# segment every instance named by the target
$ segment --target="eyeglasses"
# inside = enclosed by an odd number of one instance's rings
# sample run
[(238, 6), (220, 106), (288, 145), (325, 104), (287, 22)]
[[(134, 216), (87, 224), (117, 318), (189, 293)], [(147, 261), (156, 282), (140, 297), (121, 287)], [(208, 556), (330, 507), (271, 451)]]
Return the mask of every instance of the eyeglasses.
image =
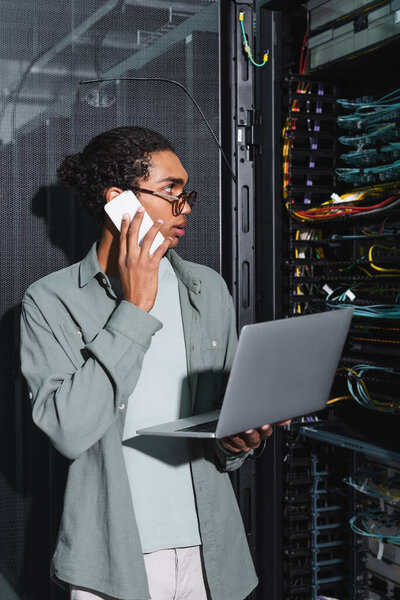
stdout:
[(132, 186), (131, 189), (137, 191), (150, 194), (160, 198), (170, 203), (173, 216), (178, 216), (183, 212), (186, 202), (191, 209), (196, 202), (197, 196), (197, 191), (186, 192), (182, 192), (176, 197), (146, 189), (135, 186)]

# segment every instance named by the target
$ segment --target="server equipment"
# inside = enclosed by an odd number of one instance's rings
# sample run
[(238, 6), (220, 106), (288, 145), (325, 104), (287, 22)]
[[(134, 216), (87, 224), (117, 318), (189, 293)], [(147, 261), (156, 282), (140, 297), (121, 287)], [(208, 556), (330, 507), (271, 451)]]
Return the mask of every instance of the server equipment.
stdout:
[(350, 60), (360, 54), (387, 44), (400, 35), (400, 3), (396, 0), (379, 1), (355, 0), (351, 2), (332, 0), (310, 0), (307, 4), (310, 37), (308, 43), (310, 66), (312, 70), (332, 62), (345, 59)]
[(266, 510), (282, 511), (274, 524), (266, 517), (269, 529), (273, 531), (270, 548), (262, 548), (271, 595), (274, 600), (333, 598), (343, 600), (392, 600), (399, 595), (398, 548), (400, 543), (398, 481), (400, 450), (398, 435), (400, 404), (400, 164), (399, 159), (400, 109), (397, 68), (393, 68), (393, 58), (399, 50), (397, 2), (336, 2), (313, 0), (279, 6), (277, 2), (267, 2), (261, 9), (262, 47), (275, 44), (271, 70), (260, 73), (260, 108), (264, 117), (263, 139), (271, 138), (270, 153), (262, 155), (257, 207), (264, 227), (259, 231), (258, 248), (265, 281), (259, 273), (259, 318), (287, 317), (353, 307), (353, 321), (325, 411), (295, 421), (274, 444), (274, 458), (263, 458), (265, 473), (275, 480), (275, 500), (264, 499)]
[[(235, 299), (239, 325), (352, 306), (355, 316), (326, 411), (296, 421), (283, 431), (277, 430), (259, 459), (250, 461), (234, 479), (249, 542), (261, 581), (251, 600), (396, 600), (400, 597), (399, 564), (399, 394), (400, 110), (398, 52), (399, 0), (305, 1), (299, 0), (213, 1), (111, 0), (81, 3), (16, 0), (3, 2), (0, 12), (4, 33), (0, 46), (2, 85), (0, 97), (0, 160), (2, 168), (1, 272), (3, 287), (0, 304), (2, 375), (1, 381), (0, 596), (6, 600), (63, 598), (65, 594), (48, 583), (48, 562), (54, 543), (61, 506), (66, 465), (31, 423), (29, 402), (18, 368), (18, 320), (20, 299), (29, 283), (80, 258), (99, 232), (55, 181), (56, 167), (65, 154), (79, 150), (94, 134), (111, 127), (133, 123), (151, 127), (172, 139), (201, 195), (191, 221), (191, 241), (180, 248), (183, 257), (204, 263), (223, 273)], [(203, 110), (207, 125), (190, 96)]]

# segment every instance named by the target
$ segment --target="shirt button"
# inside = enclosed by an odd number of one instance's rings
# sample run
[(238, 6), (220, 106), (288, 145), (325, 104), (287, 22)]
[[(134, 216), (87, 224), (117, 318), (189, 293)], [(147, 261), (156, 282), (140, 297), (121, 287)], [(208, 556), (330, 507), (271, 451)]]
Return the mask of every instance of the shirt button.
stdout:
[(212, 342), (212, 346), (215, 347), (217, 346), (217, 341), (213, 340)]
[(81, 330), (77, 330), (79, 331), (77, 332), (79, 337), (82, 337), (82, 331)]
[(102, 278), (102, 283), (105, 285), (107, 285), (107, 281), (105, 277)]
[(30, 391), (28, 395), (30, 400), (31, 398), (32, 400), (33, 396), (32, 391), (31, 393)]
[(121, 404), (119, 407), (120, 410), (123, 410), (125, 408), (125, 404)]

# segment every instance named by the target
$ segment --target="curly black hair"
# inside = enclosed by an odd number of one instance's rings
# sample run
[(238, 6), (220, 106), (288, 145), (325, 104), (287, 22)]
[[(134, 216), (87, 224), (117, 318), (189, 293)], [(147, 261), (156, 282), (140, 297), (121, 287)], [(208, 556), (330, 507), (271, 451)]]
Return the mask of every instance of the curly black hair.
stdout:
[(172, 144), (158, 133), (146, 128), (135, 126), (123, 126), (102, 133), (92, 139), (81, 152), (69, 155), (64, 159), (57, 170), (57, 174), (60, 182), (74, 189), (78, 194), (81, 203), (88, 212), (102, 222), (103, 220), (106, 189), (114, 186), (127, 191), (131, 186), (136, 185), (139, 178), (146, 179), (149, 175), (149, 167), (151, 160), (151, 154), (156, 151), (168, 150), (174, 151)]

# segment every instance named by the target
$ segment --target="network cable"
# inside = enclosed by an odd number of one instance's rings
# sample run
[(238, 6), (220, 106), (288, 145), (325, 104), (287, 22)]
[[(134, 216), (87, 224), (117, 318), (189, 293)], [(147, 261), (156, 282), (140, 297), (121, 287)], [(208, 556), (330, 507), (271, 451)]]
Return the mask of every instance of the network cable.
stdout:
[[(362, 206), (355, 203), (359, 201), (357, 199), (352, 202), (336, 200), (331, 200), (321, 204), (321, 206), (304, 210), (291, 210), (290, 212), (293, 218), (302, 221), (312, 221), (330, 219), (335, 219), (339, 217), (346, 217), (358, 215), (375, 213), (391, 209), (400, 206), (400, 195), (396, 194), (374, 205)], [(290, 203), (286, 202), (287, 209), (290, 210)]]
[[(319, 230), (311, 229), (303, 231), (297, 230), (295, 236), (296, 241), (304, 240), (306, 245), (308, 240), (317, 240), (322, 236), (322, 232)], [(315, 248), (300, 249), (296, 247), (294, 251), (296, 260), (306, 258), (306, 254), (315, 251), (317, 258), (324, 258), (324, 252), (322, 248)], [(300, 296), (306, 294), (311, 295), (318, 292), (318, 286), (314, 284), (297, 284), (296, 289), (296, 293)], [(313, 266), (296, 266), (295, 273), (295, 277), (314, 276)], [(295, 306), (294, 311), (296, 314), (300, 314), (309, 308), (308, 303), (305, 303), (304, 307), (298, 302)]]
[(339, 116), (337, 120), (338, 125), (344, 128), (351, 129), (356, 129), (358, 130), (371, 124), (375, 124), (384, 122), (390, 120), (398, 119), (400, 115), (400, 103), (393, 104), (385, 107), (383, 106), (379, 107), (375, 106), (374, 107), (366, 105), (365, 110), (369, 109), (369, 112), (362, 113), (360, 109), (354, 113), (350, 115)]
[(358, 168), (337, 168), (336, 172), (340, 179), (349, 183), (374, 183), (378, 178), (382, 181), (387, 180), (391, 181), (397, 177), (400, 171), (400, 159), (392, 163), (378, 166)]
[(357, 286), (352, 286), (343, 291), (343, 287), (339, 287), (332, 290), (326, 285), (323, 289), (327, 292), (326, 302), (326, 306), (331, 309), (338, 309), (353, 308), (353, 316), (383, 319), (400, 319), (400, 303), (390, 304), (382, 304), (362, 306), (352, 303), (351, 299), (356, 299), (353, 290), (357, 289)]
[(368, 253), (368, 256), (370, 267), (378, 271), (388, 273), (400, 273), (400, 269), (384, 268), (379, 266), (375, 264), (373, 256), (374, 250), (377, 248), (385, 250), (389, 253), (400, 253), (400, 248), (395, 248), (376, 244), (371, 246)]
[(356, 136), (341, 136), (337, 139), (344, 145), (349, 146), (354, 146), (360, 149), (364, 146), (373, 145), (378, 142), (395, 140), (400, 138), (400, 128), (396, 122), (383, 124), (379, 127), (373, 126), (367, 127), (366, 131)]
[(372, 510), (358, 513), (351, 518), (349, 523), (351, 528), (356, 534), (372, 538), (383, 543), (390, 543), (396, 545), (400, 545), (400, 514), (394, 513), (390, 515), (379, 510)]
[(400, 409), (400, 398), (390, 401), (384, 400), (380, 400), (374, 397), (369, 391), (363, 377), (364, 373), (378, 372), (385, 373), (396, 376), (400, 376), (400, 372), (388, 367), (380, 367), (373, 365), (359, 364), (346, 369), (348, 373), (347, 378), (347, 386), (350, 393), (357, 403), (366, 408), (371, 410), (388, 412), (389, 413), (398, 413)]
[(372, 98), (358, 100), (338, 99), (337, 98), (337, 102), (347, 109), (361, 109), (366, 106), (389, 106), (392, 102), (396, 103), (398, 100), (400, 103), (400, 88), (392, 91), (380, 98), (375, 100)]
[[(294, 117), (287, 117), (282, 133), (283, 147), (283, 196), (286, 200), (288, 196), (287, 188), (290, 182), (289, 165), (289, 153), (292, 142), (288, 135), (289, 129), (296, 129), (297, 119)], [(308, 55), (306, 43), (307, 43), (308, 32), (306, 31), (304, 36), (300, 55), (298, 71), (300, 75), (304, 75), (306, 71), (308, 59)], [(310, 82), (302, 81), (297, 84), (296, 93), (299, 94), (307, 94), (310, 87)], [(299, 100), (295, 99), (292, 103), (291, 108), (292, 114), (299, 106)]]
[(344, 162), (357, 166), (364, 166), (373, 163), (381, 163), (390, 160), (396, 159), (400, 157), (400, 142), (391, 142), (380, 147), (367, 149), (360, 149), (356, 151), (353, 151), (340, 155)]
[(396, 504), (400, 502), (399, 486), (400, 478), (398, 477), (387, 478), (381, 469), (366, 469), (364, 468), (357, 471), (352, 475), (343, 479), (344, 482), (358, 491), (367, 495), (374, 499), (383, 500)]
[(332, 241), (350, 240), (365, 240), (371, 237), (375, 239), (384, 238), (394, 238), (400, 236), (400, 228), (393, 229), (382, 227), (379, 231), (375, 231), (370, 228), (363, 227), (360, 234), (332, 234), (331, 237), (326, 240), (321, 240), (321, 243), (324, 243)]
[(360, 101), (351, 101), (343, 99), (338, 99), (337, 102), (345, 108), (350, 110), (355, 108), (356, 110), (349, 115), (339, 116), (337, 120), (339, 126), (346, 128), (350, 128), (360, 129), (368, 124), (377, 123), (381, 123), (387, 120), (398, 120), (400, 116), (400, 90), (398, 89), (377, 100), (370, 98), (364, 99)]
[[(364, 254), (358, 258), (350, 265), (339, 269), (340, 272), (345, 272), (354, 268), (358, 268), (369, 277), (383, 277), (387, 276), (391, 277), (395, 274), (400, 274), (400, 269), (382, 267), (375, 264), (376, 260), (373, 256), (375, 248), (386, 251), (385, 255), (379, 258), (391, 259), (393, 254), (400, 253), (400, 248), (391, 247), (375, 244), (369, 248), (368, 254)], [(353, 239), (367, 238), (368, 236), (353, 236)], [(369, 271), (367, 267), (368, 267), (379, 273)], [(344, 295), (344, 300), (346, 300), (346, 292)]]
[[(364, 408), (371, 410), (393, 414), (398, 414), (400, 409), (400, 403), (399, 399), (394, 398), (391, 400), (386, 399), (384, 400), (380, 400), (371, 395), (364, 381), (356, 370), (357, 367), (353, 368), (346, 368), (349, 374), (357, 377), (357, 388), (355, 391), (351, 386), (351, 394), (339, 396), (329, 400), (326, 404), (329, 406), (335, 403), (347, 400), (354, 400)], [(346, 381), (349, 387), (349, 380)]]

